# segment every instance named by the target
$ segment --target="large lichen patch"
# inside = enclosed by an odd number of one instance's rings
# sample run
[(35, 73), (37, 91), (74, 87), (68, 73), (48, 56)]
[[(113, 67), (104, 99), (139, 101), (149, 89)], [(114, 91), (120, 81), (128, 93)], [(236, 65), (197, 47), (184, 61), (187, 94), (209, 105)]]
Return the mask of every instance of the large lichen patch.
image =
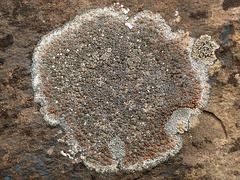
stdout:
[[(87, 166), (101, 172), (122, 170), (127, 171), (133, 171), (145, 169), (151, 166), (155, 166), (169, 157), (167, 156), (176, 154), (182, 146), (181, 138), (177, 130), (179, 122), (187, 122), (191, 114), (197, 114), (202, 107), (206, 104), (208, 96), (208, 90), (206, 69), (203, 64), (192, 61), (190, 54), (194, 40), (188, 37), (188, 47), (182, 42), (183, 32), (173, 33), (159, 14), (154, 14), (148, 11), (144, 11), (130, 18), (126, 15), (126, 9), (110, 7), (101, 9), (91, 10), (77, 17), (63, 27), (54, 31), (43, 37), (34, 52), (32, 73), (33, 77), (33, 85), (35, 92), (35, 101), (41, 103), (41, 111), (46, 121), (54, 125), (59, 123), (66, 133), (66, 141), (70, 147), (72, 154), (81, 153), (81, 157)], [(189, 112), (181, 118), (173, 118), (182, 114), (177, 112)], [(177, 111), (180, 107), (184, 111)], [(166, 122), (171, 119), (171, 123)], [(174, 117), (171, 117), (174, 111)]]

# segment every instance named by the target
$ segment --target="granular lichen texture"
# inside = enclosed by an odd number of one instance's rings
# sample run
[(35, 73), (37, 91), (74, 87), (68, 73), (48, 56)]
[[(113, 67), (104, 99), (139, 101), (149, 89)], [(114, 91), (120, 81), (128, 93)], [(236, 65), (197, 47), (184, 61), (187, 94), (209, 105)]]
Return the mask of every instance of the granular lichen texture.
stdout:
[(213, 62), (217, 59), (215, 55), (215, 50), (219, 48), (219, 45), (211, 39), (211, 37), (207, 35), (203, 35), (198, 39), (197, 39), (193, 46), (191, 54), (194, 59), (200, 61), (205, 64), (207, 65), (211, 65), (215, 63)]
[(130, 172), (143, 170), (156, 165), (179, 152), (182, 145), (182, 141), (179, 130), (180, 125), (185, 131), (189, 118), (193, 115), (197, 115), (206, 104), (209, 91), (207, 71), (204, 64), (191, 58), (191, 50), (195, 40), (181, 31), (174, 34), (159, 13), (155, 14), (149, 11), (143, 11), (132, 17), (128, 17), (127, 10), (116, 6), (105, 8), (95, 9), (78, 16), (72, 21), (44, 36), (34, 51), (32, 72), (35, 95), (35, 101), (41, 103), (41, 111), (46, 121), (53, 125), (59, 124), (66, 134), (65, 140), (69, 146), (72, 157), (77, 153), (81, 153), (81, 158), (88, 168), (101, 172), (115, 172), (119, 170)]

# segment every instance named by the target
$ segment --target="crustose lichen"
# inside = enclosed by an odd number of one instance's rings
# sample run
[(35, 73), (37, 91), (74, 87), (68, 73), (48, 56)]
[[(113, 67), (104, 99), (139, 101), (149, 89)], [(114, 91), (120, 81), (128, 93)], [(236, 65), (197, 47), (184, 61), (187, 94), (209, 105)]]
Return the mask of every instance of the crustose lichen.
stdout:
[[(194, 42), (193, 38), (187, 36), (187, 46), (184, 32), (173, 33), (161, 15), (147, 11), (141, 12), (130, 18), (127, 14), (128, 10), (122, 8), (110, 7), (99, 9), (91, 10), (79, 16), (64, 26), (44, 36), (34, 51), (32, 72), (35, 95), (35, 101), (41, 103), (41, 110), (45, 120), (52, 124), (59, 124), (64, 130), (66, 134), (65, 139), (71, 149), (72, 155), (80, 152), (83, 161), (87, 167), (92, 168), (100, 172), (113, 172), (119, 170), (132, 172), (155, 166), (180, 150), (182, 142), (179, 132), (180, 125), (186, 124), (191, 116), (199, 113), (202, 107), (206, 105), (209, 91), (207, 71), (204, 64), (191, 58), (191, 52)], [(181, 132), (186, 129), (182, 125)]]
[(215, 63), (213, 62), (217, 59), (215, 55), (215, 50), (219, 48), (219, 46), (215, 41), (211, 40), (211, 37), (207, 35), (203, 35), (198, 39), (197, 39), (193, 46), (191, 54), (194, 59), (198, 61), (200, 61), (206, 65), (211, 65)]

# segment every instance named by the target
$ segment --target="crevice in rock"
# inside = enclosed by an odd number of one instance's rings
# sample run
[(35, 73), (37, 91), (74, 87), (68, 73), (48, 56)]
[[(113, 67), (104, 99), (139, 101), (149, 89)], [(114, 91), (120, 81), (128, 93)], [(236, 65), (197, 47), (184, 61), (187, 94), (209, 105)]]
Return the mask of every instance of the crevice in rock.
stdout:
[(228, 138), (228, 136), (225, 125), (224, 125), (223, 121), (212, 112), (204, 110), (203, 109), (203, 113), (205, 113), (217, 120), (221, 125), (222, 128), (226, 138)]

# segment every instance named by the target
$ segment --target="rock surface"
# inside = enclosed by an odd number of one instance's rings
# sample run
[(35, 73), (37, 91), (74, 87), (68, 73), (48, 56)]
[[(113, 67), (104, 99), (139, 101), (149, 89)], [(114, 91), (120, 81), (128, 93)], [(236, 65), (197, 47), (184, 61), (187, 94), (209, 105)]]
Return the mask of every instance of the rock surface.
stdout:
[(62, 135), (61, 128), (49, 126), (44, 120), (39, 110), (39, 105), (34, 103), (30, 69), (31, 70), (33, 50), (42, 36), (72, 19), (77, 15), (88, 9), (100, 7), (111, 6), (113, 2), (88, 0), (83, 1), (71, 0), (57, 1), (42, 0), (37, 2), (28, 0), (1, 0), (0, 6), (0, 108), (0, 179), (227, 179), (240, 179), (239, 165), (240, 161), (240, 33), (239, 2), (232, 0), (231, 5), (222, 0), (207, 1), (203, 0), (196, 2), (171, 0), (159, 2), (153, 0), (149, 1), (144, 0), (140, 2), (136, 0), (129, 2), (119, 1), (126, 7), (130, 8), (130, 13), (134, 14), (145, 9), (160, 13), (173, 30), (181, 29), (187, 31), (193, 37), (197, 38), (204, 34), (210, 35), (221, 46), (217, 51), (218, 60), (213, 66), (209, 66), (210, 83), (212, 87), (208, 105), (201, 115), (191, 120), (191, 129), (183, 134), (183, 147), (177, 156), (150, 170), (129, 174), (122, 173), (112, 174), (103, 174), (88, 170), (81, 162), (74, 162), (68, 158), (66, 153), (67, 145), (57, 141)]

